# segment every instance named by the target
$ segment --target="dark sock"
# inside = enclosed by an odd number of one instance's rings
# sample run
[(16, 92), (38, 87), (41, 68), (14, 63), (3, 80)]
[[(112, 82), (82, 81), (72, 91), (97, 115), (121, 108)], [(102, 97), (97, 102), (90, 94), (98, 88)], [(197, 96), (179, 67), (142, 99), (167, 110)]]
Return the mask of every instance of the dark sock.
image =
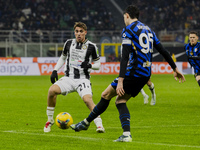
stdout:
[(100, 102), (96, 105), (90, 114), (86, 119), (88, 122), (92, 122), (92, 121), (106, 110), (109, 104), (110, 100), (107, 100), (103, 98), (101, 98)]
[(200, 87), (200, 80), (198, 80), (198, 83)]
[(153, 95), (154, 93), (154, 84), (151, 84), (153, 85), (149, 87), (150, 90)]
[(130, 114), (128, 109), (126, 105), (126, 103), (119, 103), (121, 104), (117, 104), (116, 106), (119, 112), (119, 117), (121, 122), (121, 126), (122, 126), (124, 132), (127, 131), (131, 132), (130, 131)]

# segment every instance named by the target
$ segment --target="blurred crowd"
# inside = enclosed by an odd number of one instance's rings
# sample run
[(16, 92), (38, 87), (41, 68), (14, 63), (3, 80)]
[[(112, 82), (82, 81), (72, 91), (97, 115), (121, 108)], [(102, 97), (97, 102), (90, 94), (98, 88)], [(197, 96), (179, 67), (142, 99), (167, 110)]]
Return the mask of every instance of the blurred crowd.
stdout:
[(111, 14), (107, 9), (104, 4), (101, 0), (94, 0), (96, 1), (88, 0), (57, 0), (0, 0), (0, 30), (11, 30), (9, 29), (20, 30), (66, 30), (64, 29), (70, 30), (73, 28), (74, 22), (79, 21), (84, 21), (87, 25), (89, 30), (115, 30), (115, 24)]
[(144, 0), (125, 0), (126, 4), (136, 4), (140, 9), (140, 20), (147, 24), (148, 25), (155, 31), (166, 31), (183, 30), (181, 31), (195, 30), (200, 29), (200, 14), (199, 16), (200, 8), (200, 1), (198, 0), (148, 0), (150, 1)]
[[(103, 0), (56, 0), (0, 0), (0, 30), (8, 30), (12, 29), (17, 30), (39, 30), (70, 30), (73, 28), (74, 22), (78, 21), (82, 21), (86, 23), (89, 30), (112, 30), (119, 29), (118, 26), (113, 19), (113, 14), (110, 12), (102, 1)], [(140, 9), (140, 20), (149, 25), (153, 30), (157, 31), (188, 30), (194, 29), (199, 29), (200, 25), (200, 1), (198, 0), (124, 0), (123, 2), (127, 4), (136, 4)]]

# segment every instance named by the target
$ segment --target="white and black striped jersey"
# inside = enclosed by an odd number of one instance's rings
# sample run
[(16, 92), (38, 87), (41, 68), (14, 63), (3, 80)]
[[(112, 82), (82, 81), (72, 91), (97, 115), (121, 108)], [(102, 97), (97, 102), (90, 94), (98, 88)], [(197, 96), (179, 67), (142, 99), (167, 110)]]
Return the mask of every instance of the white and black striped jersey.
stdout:
[(75, 79), (87, 78), (88, 80), (90, 77), (90, 75), (91, 69), (84, 69), (80, 66), (82, 62), (87, 61), (91, 64), (94, 61), (96, 61), (100, 59), (99, 56), (98, 49), (96, 45), (87, 39), (82, 43), (79, 43), (75, 40), (77, 39), (70, 39), (66, 41), (64, 45), (62, 55), (66, 57), (65, 66), (64, 71), (65, 69), (65, 75), (69, 77), (71, 77)]

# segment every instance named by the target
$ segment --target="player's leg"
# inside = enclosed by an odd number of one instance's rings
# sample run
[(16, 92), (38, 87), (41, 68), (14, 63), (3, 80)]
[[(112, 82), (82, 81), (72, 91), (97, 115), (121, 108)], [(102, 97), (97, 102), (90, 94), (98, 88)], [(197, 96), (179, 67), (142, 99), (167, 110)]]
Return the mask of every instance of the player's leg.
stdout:
[(68, 77), (65, 76), (61, 78), (53, 84), (50, 88), (48, 93), (47, 106), (47, 111), (48, 121), (47, 121), (45, 126), (44, 128), (44, 132), (50, 132), (51, 130), (51, 126), (53, 125), (54, 121), (53, 117), (54, 113), (54, 109), (56, 105), (56, 101), (57, 95), (61, 94), (66, 95), (69, 93), (74, 91), (73, 87), (74, 83), (73, 80)]
[(54, 123), (53, 114), (54, 116), (54, 111), (56, 103), (56, 99), (58, 94), (61, 94), (61, 90), (59, 86), (55, 84), (53, 85), (49, 88), (47, 102), (47, 111), (46, 111), (48, 119), (46, 123), (44, 128), (44, 132), (49, 132), (51, 131), (51, 127)]
[[(89, 108), (90, 112), (92, 112), (93, 108), (94, 110), (95, 105), (92, 98), (92, 90), (90, 80), (86, 79), (79, 79), (81, 80), (77, 80), (76, 85), (77, 83), (76, 88), (76, 89), (80, 96), (83, 100), (88, 108)], [(97, 116), (94, 120), (95, 126), (96, 124), (97, 130), (95, 130), (99, 133), (104, 133), (105, 131), (104, 126), (103, 128), (102, 120), (100, 116)]]
[[(94, 109), (95, 105), (92, 99), (92, 95), (91, 94), (87, 94), (82, 97), (82, 98), (88, 108), (89, 108), (90, 112)], [(100, 116), (98, 116), (98, 117), (94, 119), (94, 122), (97, 128), (96, 131), (99, 133), (104, 133), (105, 131), (104, 126), (103, 128), (102, 120)]]
[(106, 110), (112, 97), (116, 96), (117, 94), (116, 95), (116, 91), (110, 84), (103, 93), (102, 93), (100, 102), (97, 104), (87, 118), (80, 122), (76, 124), (71, 125), (71, 128), (76, 131), (87, 130), (89, 126), (90, 122), (91, 122)]
[(113, 141), (116, 142), (130, 142), (132, 141), (132, 137), (130, 131), (130, 114), (128, 109), (126, 103), (131, 97), (131, 95), (126, 94), (121, 97), (117, 96), (116, 101), (116, 106), (118, 110), (119, 113), (119, 117), (123, 131), (123, 135), (121, 136), (116, 140)]
[(105, 111), (109, 105), (111, 98), (117, 95), (115, 89), (110, 85), (102, 92), (101, 99), (99, 102), (94, 108), (90, 114), (86, 119), (89, 123), (93, 121), (94, 119)]
[(152, 96), (151, 103), (149, 104), (154, 105), (156, 104), (156, 97), (154, 85), (149, 78), (149, 82), (148, 80), (147, 84), (151, 92)]
[(200, 88), (200, 72), (198, 72), (195, 77), (197, 82)]
[(144, 104), (148, 104), (148, 100), (149, 96), (147, 95), (143, 89), (140, 90), (142, 91), (140, 91), (143, 96), (144, 102)]
[(126, 104), (128, 100), (132, 97), (134, 97), (138, 95), (138, 94), (147, 82), (149, 79), (149, 77), (145, 78), (139, 78), (127, 79), (125, 78), (123, 82), (123, 86), (125, 93), (125, 95), (121, 96), (117, 96), (116, 102), (116, 106), (119, 112), (119, 117), (123, 131), (123, 134), (116, 140), (113, 141), (116, 142), (130, 142), (132, 141), (132, 137), (130, 131), (130, 114)]

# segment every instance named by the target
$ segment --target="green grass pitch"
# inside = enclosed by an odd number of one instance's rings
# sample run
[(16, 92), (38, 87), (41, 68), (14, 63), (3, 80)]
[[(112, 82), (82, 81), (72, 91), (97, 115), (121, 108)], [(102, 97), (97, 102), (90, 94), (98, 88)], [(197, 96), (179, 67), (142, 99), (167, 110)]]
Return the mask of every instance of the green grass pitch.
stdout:
[[(47, 119), (46, 113), (47, 101), (47, 93), (51, 84), (48, 76), (0, 76), (0, 150), (56, 150), (60, 149), (69, 150), (129, 150), (133, 149), (138, 150), (187, 150), (200, 149), (200, 89), (193, 75), (185, 75), (186, 79), (186, 83), (180, 83), (174, 80), (173, 75), (152, 75), (152, 82), (154, 83), (157, 97), (157, 102), (155, 106), (143, 105), (143, 98), (141, 94), (134, 98), (131, 98), (127, 104), (131, 114), (131, 133), (134, 141), (130, 143), (116, 143), (112, 141), (116, 139), (122, 134), (121, 125), (119, 119), (119, 115), (115, 105), (115, 99), (113, 98), (107, 110), (101, 115), (106, 132), (101, 134), (96, 133), (95, 123), (91, 123), (90, 127), (87, 131), (75, 132), (70, 129), (64, 130), (60, 129), (55, 125), (52, 126), (52, 132), (48, 133), (43, 133), (43, 128)], [(70, 113), (74, 119), (74, 123), (81, 121), (88, 116), (89, 111), (77, 93), (73, 93), (66, 96), (61, 95), (57, 97), (57, 102), (54, 117), (60, 112), (65, 111)], [(117, 75), (93, 75), (91, 79), (93, 91), (93, 98), (95, 103), (99, 103), (101, 93), (114, 79)], [(146, 85), (143, 90), (150, 96), (149, 101), (151, 98), (151, 93)]]

